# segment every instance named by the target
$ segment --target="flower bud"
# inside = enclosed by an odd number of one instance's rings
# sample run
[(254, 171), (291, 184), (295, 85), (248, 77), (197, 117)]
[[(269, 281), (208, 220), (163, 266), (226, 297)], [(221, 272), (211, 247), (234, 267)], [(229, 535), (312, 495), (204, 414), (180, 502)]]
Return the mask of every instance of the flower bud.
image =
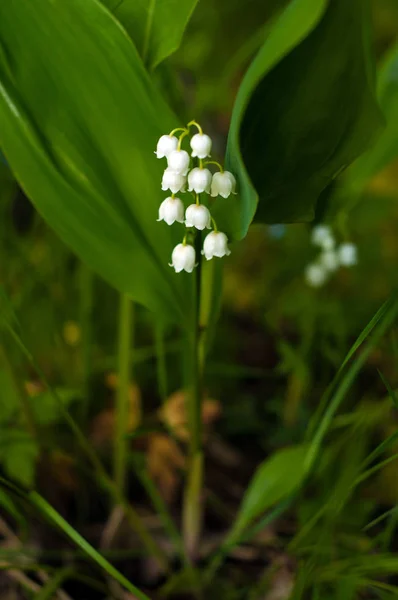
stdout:
[(194, 247), (192, 245), (180, 243), (174, 249), (172, 253), (172, 262), (169, 266), (173, 267), (177, 273), (182, 272), (180, 271), (184, 270), (189, 273), (193, 271), (195, 264), (196, 256)]
[(197, 133), (191, 138), (190, 143), (192, 150), (192, 154), (191, 152), (192, 157), (198, 157), (199, 159), (203, 159), (210, 156), (211, 149), (212, 145), (212, 141), (210, 137), (205, 134)]
[(338, 249), (338, 256), (340, 265), (347, 267), (355, 266), (358, 262), (357, 249), (356, 245), (352, 243), (347, 242), (340, 245)]
[(333, 250), (326, 250), (321, 253), (319, 261), (321, 266), (323, 266), (325, 270), (331, 272), (336, 270), (339, 266), (339, 257), (337, 253)]
[(185, 192), (186, 180), (186, 176), (179, 173), (168, 167), (164, 172), (162, 180), (162, 190), (165, 191), (169, 189), (172, 193), (176, 193), (180, 191)]
[(184, 150), (180, 150), (176, 149), (171, 152), (170, 153), (167, 158), (168, 163), (168, 167), (178, 173), (185, 175), (187, 175), (189, 167), (190, 158), (188, 153)]
[(212, 174), (208, 169), (200, 168), (194, 168), (189, 172), (188, 177), (188, 191), (194, 191), (197, 193), (201, 193), (203, 192), (210, 193), (210, 189), (212, 178)]
[(325, 250), (331, 250), (335, 247), (335, 242), (332, 231), (330, 227), (326, 225), (317, 225), (312, 229), (311, 236), (311, 241), (314, 245), (319, 246)]
[(309, 265), (308, 265), (305, 271), (305, 278), (308, 285), (315, 288), (320, 287), (326, 282), (327, 278), (327, 272), (322, 265), (314, 263)]
[(185, 219), (185, 223), (186, 227), (195, 227), (199, 230), (203, 230), (206, 228), (211, 228), (211, 218), (209, 210), (203, 205), (191, 204), (186, 210)]
[(235, 194), (236, 181), (234, 176), (228, 170), (223, 172), (218, 172), (213, 175), (211, 187), (211, 196), (215, 197), (215, 196), (219, 195), (225, 198), (229, 197), (230, 193)]
[(160, 138), (157, 144), (157, 149), (155, 153), (158, 159), (159, 158), (167, 157), (172, 151), (176, 150), (178, 145), (178, 141), (177, 137), (168, 135), (164, 135), (160, 137)]
[(168, 225), (172, 225), (176, 221), (182, 223), (184, 222), (184, 207), (183, 203), (180, 198), (167, 197), (161, 204), (159, 208), (159, 216), (158, 221), (164, 220)]
[(202, 253), (208, 261), (209, 260), (214, 257), (221, 257), (230, 255), (230, 251), (227, 244), (228, 240), (227, 236), (221, 232), (213, 231), (207, 235), (204, 241)]

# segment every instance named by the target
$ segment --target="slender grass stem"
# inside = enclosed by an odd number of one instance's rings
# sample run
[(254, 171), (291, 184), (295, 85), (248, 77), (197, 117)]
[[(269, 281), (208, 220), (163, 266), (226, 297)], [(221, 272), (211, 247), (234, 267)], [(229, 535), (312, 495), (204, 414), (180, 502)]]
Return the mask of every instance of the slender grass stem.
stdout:
[(34, 415), (29, 399), (25, 391), (19, 382), (19, 378), (14, 369), (3, 347), (0, 347), (0, 355), (5, 367), (9, 374), (11, 382), (15, 390), (16, 397), (17, 397), (20, 404), (22, 416), (27, 430), (32, 436), (33, 438), (38, 439), (38, 433)]
[(81, 359), (82, 365), (82, 380), (83, 398), (80, 404), (80, 423), (85, 426), (87, 419), (89, 407), (90, 381), (92, 366), (92, 343), (93, 323), (92, 323), (94, 275), (92, 271), (83, 263), (81, 263), (79, 276), (80, 284), (80, 323), (82, 334)]
[(143, 523), (140, 517), (133, 507), (127, 502), (123, 494), (118, 488), (107, 472), (81, 430), (69, 413), (58, 394), (50, 384), (34, 357), (25, 345), (20, 337), (9, 324), (7, 329), (21, 351), (32, 365), (58, 406), (60, 411), (75, 437), (82, 451), (86, 456), (95, 471), (99, 481), (108, 492), (114, 502), (122, 506), (128, 521), (133, 529), (140, 538), (147, 551), (156, 558), (162, 568), (167, 569), (167, 560), (162, 549), (158, 545)]
[(120, 298), (119, 319), (118, 344), (118, 382), (116, 404), (116, 422), (114, 444), (114, 477), (115, 483), (120, 493), (124, 492), (126, 482), (127, 452), (128, 441), (127, 436), (128, 415), (129, 411), (129, 392), (131, 365), (131, 360), (130, 351), (133, 341), (133, 314), (134, 308), (131, 299), (125, 294), (121, 294)]

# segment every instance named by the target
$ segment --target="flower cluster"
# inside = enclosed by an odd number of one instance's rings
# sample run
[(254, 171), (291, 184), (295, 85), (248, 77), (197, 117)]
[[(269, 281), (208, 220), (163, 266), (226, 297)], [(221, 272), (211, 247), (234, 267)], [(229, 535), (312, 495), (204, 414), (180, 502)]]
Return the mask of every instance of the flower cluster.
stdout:
[[(194, 120), (184, 128), (177, 128), (167, 135), (161, 136), (158, 142), (156, 152), (157, 158), (167, 158), (167, 165), (162, 180), (162, 190), (172, 192), (160, 205), (158, 221), (163, 221), (171, 226), (174, 222), (184, 223), (187, 230), (182, 242), (175, 247), (172, 253), (171, 265), (177, 273), (184, 270), (191, 273), (196, 265), (196, 254), (194, 246), (194, 241), (197, 230), (213, 229), (204, 239), (202, 253), (207, 260), (217, 257), (222, 257), (230, 254), (227, 236), (218, 230), (215, 221), (206, 205), (201, 202), (200, 194), (205, 194), (212, 197), (221, 196), (226, 198), (235, 193), (236, 182), (234, 176), (215, 161), (205, 159), (209, 158), (212, 145), (212, 140)], [(182, 148), (182, 142), (190, 134), (190, 126), (196, 127), (199, 131), (190, 138), (191, 154)], [(186, 207), (179, 195), (186, 192), (188, 186), (188, 192), (194, 193), (195, 202)], [(213, 174), (206, 166), (215, 165), (220, 169)], [(178, 137), (174, 136), (178, 131), (182, 132)]]
[(350, 242), (345, 242), (337, 246), (332, 232), (329, 226), (323, 225), (318, 225), (313, 228), (311, 235), (311, 241), (315, 246), (319, 247), (321, 251), (316, 261), (308, 265), (305, 271), (305, 278), (308, 284), (312, 287), (320, 287), (328, 280), (331, 275), (341, 267), (351, 267), (356, 265), (358, 261), (356, 245)]

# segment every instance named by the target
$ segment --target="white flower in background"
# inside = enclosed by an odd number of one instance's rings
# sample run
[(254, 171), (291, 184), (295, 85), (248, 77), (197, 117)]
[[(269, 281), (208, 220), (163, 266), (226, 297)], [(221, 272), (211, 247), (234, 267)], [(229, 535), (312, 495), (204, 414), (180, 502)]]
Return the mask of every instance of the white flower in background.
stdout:
[(211, 196), (214, 197), (220, 195), (225, 198), (229, 197), (230, 193), (235, 194), (236, 181), (234, 176), (229, 171), (225, 171), (221, 172), (218, 172), (213, 175), (211, 187)]
[(185, 175), (187, 175), (189, 168), (190, 158), (188, 153), (184, 150), (177, 149), (170, 152), (167, 157), (168, 167), (178, 173)]
[(210, 188), (212, 180), (212, 176), (211, 172), (207, 169), (201, 168), (194, 168), (189, 172), (188, 177), (188, 190), (193, 191), (199, 194), (203, 192), (210, 193)]
[(175, 222), (184, 223), (184, 207), (183, 203), (180, 198), (176, 197), (167, 197), (161, 204), (159, 208), (159, 216), (158, 221), (165, 221), (168, 225), (172, 225)]
[(311, 263), (313, 264), (308, 265), (305, 271), (305, 277), (306, 281), (310, 286), (315, 288), (320, 287), (326, 282), (328, 275), (327, 271), (325, 269), (322, 265), (315, 263)]
[(189, 273), (191, 273), (195, 266), (196, 257), (195, 250), (193, 246), (188, 244), (180, 243), (174, 249), (172, 253), (172, 262), (169, 266), (173, 267), (177, 273), (178, 273), (184, 270)]
[(231, 252), (228, 247), (228, 239), (226, 235), (220, 232), (213, 231), (207, 235), (204, 241), (202, 253), (208, 261), (214, 257), (220, 257), (227, 256), (231, 254)]
[(341, 266), (349, 267), (354, 266), (358, 263), (357, 249), (356, 245), (352, 243), (347, 242), (340, 245), (338, 249), (338, 257)]
[(324, 267), (325, 270), (332, 272), (338, 269), (340, 263), (338, 253), (333, 250), (326, 250), (321, 253), (319, 260), (319, 264)]
[(182, 174), (177, 172), (170, 168), (167, 168), (164, 172), (162, 180), (162, 190), (164, 191), (169, 190), (173, 193), (181, 192), (185, 192), (186, 181), (186, 177)]
[(191, 204), (186, 210), (185, 219), (185, 223), (186, 227), (194, 227), (199, 230), (203, 230), (206, 228), (211, 229), (211, 216), (209, 210), (204, 205), (198, 204)]
[(319, 246), (325, 250), (330, 250), (334, 248), (335, 242), (332, 231), (330, 227), (326, 225), (317, 225), (312, 229), (311, 236), (311, 242), (315, 245)]
[(210, 156), (211, 149), (212, 145), (212, 141), (210, 137), (205, 134), (197, 133), (191, 138), (190, 143), (192, 150), (192, 154), (191, 152), (192, 157), (198, 157), (199, 159), (203, 159)]
[(168, 135), (164, 135), (160, 137), (160, 138), (157, 144), (157, 149), (155, 153), (159, 159), (164, 157), (168, 157), (171, 152), (177, 149), (178, 145), (178, 141), (177, 137)]

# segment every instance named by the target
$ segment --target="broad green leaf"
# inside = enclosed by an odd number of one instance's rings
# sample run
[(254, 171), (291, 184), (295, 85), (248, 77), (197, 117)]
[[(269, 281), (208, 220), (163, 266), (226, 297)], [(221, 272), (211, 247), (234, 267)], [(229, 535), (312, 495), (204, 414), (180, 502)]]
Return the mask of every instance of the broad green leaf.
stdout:
[(216, 202), (217, 222), (235, 238), (243, 237), (256, 213), (256, 220), (268, 223), (312, 220), (318, 198), (327, 185), (367, 147), (379, 129), (381, 118), (373, 92), (369, 64), (369, 37), (367, 31), (367, 6), (362, 0), (292, 0), (271, 27), (261, 49), (249, 68), (240, 87), (233, 112), (227, 150), (228, 166), (237, 176), (239, 195), (232, 200)]
[(152, 69), (180, 47), (184, 31), (198, 0), (103, 0), (108, 7), (124, 27), (134, 42), (145, 64)]
[(348, 184), (359, 192), (370, 178), (398, 157), (398, 43), (391, 48), (380, 70), (378, 85), (378, 94), (379, 102), (387, 122), (386, 127), (373, 147), (366, 152), (353, 166), (348, 173)]
[(265, 460), (257, 469), (245, 494), (233, 531), (240, 532), (262, 513), (290, 495), (300, 486), (306, 474), (305, 461), (307, 446), (302, 445), (281, 449)]
[(157, 160), (153, 152), (159, 136), (178, 125), (169, 109), (157, 93), (134, 46), (110, 13), (97, 0), (37, 0), (33, 3), (16, 0), (0, 6), (0, 144), (18, 180), (39, 211), (70, 247), (91, 267), (118, 289), (162, 316), (185, 324), (189, 318), (193, 278), (185, 275), (179, 276), (167, 265), (173, 246), (181, 240), (182, 228), (157, 223), (158, 207), (165, 195), (159, 189), (164, 162)]

